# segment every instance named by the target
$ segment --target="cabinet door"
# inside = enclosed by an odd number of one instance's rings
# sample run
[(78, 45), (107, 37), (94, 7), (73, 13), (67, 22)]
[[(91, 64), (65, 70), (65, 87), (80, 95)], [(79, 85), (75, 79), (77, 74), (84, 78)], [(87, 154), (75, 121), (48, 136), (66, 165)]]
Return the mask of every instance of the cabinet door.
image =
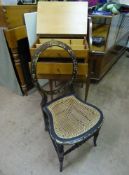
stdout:
[[(111, 17), (105, 17), (93, 16), (92, 19), (93, 26), (92, 33), (92, 51), (99, 52), (105, 52), (107, 49), (107, 43), (110, 26), (112, 17), (111, 19)], [(98, 39), (98, 43), (97, 41)]]

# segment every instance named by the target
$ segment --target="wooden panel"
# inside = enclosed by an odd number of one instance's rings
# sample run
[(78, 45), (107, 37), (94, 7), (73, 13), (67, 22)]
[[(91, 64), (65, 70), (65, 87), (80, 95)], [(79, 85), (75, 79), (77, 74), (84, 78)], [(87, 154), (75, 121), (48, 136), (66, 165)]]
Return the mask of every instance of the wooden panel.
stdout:
[(0, 5), (0, 27), (6, 27), (7, 25), (5, 16), (3, 10), (3, 6)]
[(27, 37), (26, 28), (25, 26), (20, 26), (22, 27), (13, 28), (15, 29), (5, 30), (5, 34), (8, 44), (10, 48), (16, 48), (17, 46), (17, 40), (19, 40)]
[(27, 85), (26, 85), (24, 76), (22, 67), (20, 58), (18, 50), (18, 43), (17, 45), (18, 40), (22, 39), (27, 38), (26, 30), (25, 26), (20, 26), (22, 27), (18, 27), (13, 29), (5, 30), (5, 36), (9, 47), (12, 54), (14, 65), (15, 63), (15, 67), (18, 77), (18, 78), (20, 82), (21, 87), (25, 95), (26, 93), (27, 95)]
[[(88, 46), (87, 41), (86, 41), (83, 39), (70, 39), (54, 38), (54, 40), (58, 40), (63, 42), (69, 45), (72, 49), (77, 57), (77, 58), (81, 58), (85, 59), (85, 62), (87, 62), (88, 56)], [(44, 53), (39, 56), (41, 57), (45, 57), (52, 58), (56, 57), (57, 58), (62, 58), (66, 57), (65, 58), (69, 57), (68, 53), (63, 49), (59, 47), (55, 46), (52, 47), (47, 49)], [(30, 49), (31, 53), (31, 55), (33, 55), (36, 48), (40, 47), (41, 45), (42, 44), (46, 42), (51, 40), (53, 38), (39, 38), (39, 40), (35, 43), (34, 47)]]
[[(69, 46), (73, 49), (71, 50), (83, 50), (84, 49), (84, 45), (71, 45)], [(59, 50), (64, 50), (62, 48), (57, 46), (53, 46), (53, 47), (47, 49), (51, 50), (49, 49), (56, 50), (54, 49)], [(42, 44), (36, 44), (36, 48), (40, 47)]]
[[(62, 80), (60, 81), (64, 80), (62, 81), (67, 80), (71, 78), (71, 75), (59, 75), (55, 74), (57, 75), (42, 74), (38, 74), (37, 77), (39, 79), (44, 79), (55, 80), (59, 80), (57, 81)], [(76, 80), (80, 82), (80, 79), (82, 83), (83, 81), (86, 82), (86, 79), (88, 75), (83, 75), (85, 76), (81, 75), (77, 75)]]
[[(72, 63), (44, 63), (38, 62), (37, 65), (37, 74), (47, 74), (51, 75), (49, 74), (53, 75), (57, 74), (58, 76), (58, 74), (63, 75), (70, 75), (72, 72)], [(78, 64), (78, 75), (87, 75), (88, 73), (88, 64), (86, 63), (81, 63), (83, 64)]]
[(101, 79), (111, 68), (114, 63), (118, 60), (120, 56), (124, 53), (125, 49), (124, 48), (122, 52), (122, 47), (120, 50), (120, 48), (116, 50), (118, 52), (113, 52), (115, 47), (113, 48), (111, 48), (113, 49), (109, 51), (105, 54), (97, 55), (91, 55), (91, 57), (90, 57), (92, 60), (92, 66), (91, 71), (92, 69), (91, 79), (97, 80), (97, 81)]
[[(62, 38), (56, 39), (54, 37), (54, 40), (58, 40), (66, 44), (70, 45), (70, 41), (71, 43), (70, 39), (60, 39)], [(44, 43), (49, 41), (53, 39), (51, 38), (40, 38), (39, 41), (39, 43), (43, 44)]]
[[(85, 45), (86, 40), (85, 42), (84, 39), (66, 39), (58, 38), (56, 39), (55, 37), (54, 40), (57, 40), (69, 45)], [(40, 38), (39, 41), (39, 43), (43, 44), (44, 43), (53, 39), (53, 38)], [(86, 45), (87, 45), (87, 44), (86, 43)]]
[[(74, 52), (77, 58), (81, 58), (85, 59), (85, 62), (87, 62), (88, 56), (88, 46), (86, 41), (83, 40), (85, 39), (65, 39), (57, 38), (59, 39), (55, 38), (57, 39), (54, 38), (54, 40), (58, 40), (64, 42), (70, 46)], [(52, 58), (56, 57), (57, 58), (62, 58), (66, 57), (65, 58), (69, 57), (68, 53), (63, 49), (59, 47), (55, 46), (54, 47), (48, 48), (43, 54), (41, 53), (40, 57), (45, 57)], [(36, 49), (37, 48), (41, 46), (40, 42), (41, 43), (43, 44), (43, 43), (51, 40), (51, 38), (39, 38), (39, 40), (35, 43), (34, 47), (30, 49), (31, 55), (32, 57), (34, 53)]]
[(84, 39), (71, 39), (71, 45), (84, 45)]
[(50, 35), (83, 35), (83, 36), (87, 34), (87, 19), (88, 3), (86, 2), (39, 2), (38, 5), (37, 24), (37, 34)]
[(24, 25), (24, 13), (30, 12), (37, 11), (37, 6), (35, 5), (12, 5), (10, 6), (3, 6), (3, 10), (5, 14), (7, 24), (9, 29)]
[(22, 68), (21, 63), (20, 57), (18, 51), (18, 50), (16, 47), (15, 49), (11, 49), (12, 57), (13, 57), (13, 61), (15, 65), (15, 67), (17, 74), (20, 84), (20, 85), (22, 89), (23, 93), (27, 95), (27, 86), (25, 82), (25, 78), (24, 77)]
[(73, 50), (76, 50), (85, 49), (83, 48), (88, 49), (88, 44), (86, 40), (82, 39), (68, 39), (54, 38), (55, 39), (51, 38), (46, 38), (48, 39), (44, 38), (40, 38), (39, 40), (39, 44), (42, 44), (51, 40), (57, 40), (62, 42), (70, 46)]
[[(68, 53), (64, 50), (58, 50), (60, 49), (56, 50), (49, 49), (47, 50), (42, 53), (41, 53), (40, 57), (44, 57), (53, 58), (53, 57), (60, 58), (64, 58), (65, 56), (65, 58), (69, 57)], [(76, 56), (76, 57), (80, 58), (84, 58), (87, 63), (88, 57), (88, 50), (84, 49), (82, 50), (73, 50)], [(31, 55), (32, 57), (34, 53), (36, 49), (37, 48), (32, 48), (30, 49)]]

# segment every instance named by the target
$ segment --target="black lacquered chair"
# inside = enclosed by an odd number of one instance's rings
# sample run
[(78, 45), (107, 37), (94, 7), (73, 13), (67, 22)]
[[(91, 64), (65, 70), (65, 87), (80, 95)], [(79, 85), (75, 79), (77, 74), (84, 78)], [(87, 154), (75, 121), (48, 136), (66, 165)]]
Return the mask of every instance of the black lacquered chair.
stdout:
[[(87, 103), (85, 103), (77, 97), (74, 93), (74, 83), (76, 78), (77, 72), (77, 62), (75, 54), (73, 52), (69, 46), (59, 41), (55, 41), (54, 40), (45, 43), (37, 49), (32, 59), (32, 75), (33, 81), (35, 85), (39, 91), (42, 97), (41, 108), (43, 112), (44, 121), (45, 125), (45, 130), (49, 132), (50, 137), (52, 141), (58, 156), (60, 164), (60, 170), (61, 172), (63, 168), (63, 164), (64, 156), (66, 155), (84, 143), (93, 136), (94, 145), (96, 146), (96, 142), (103, 120), (103, 115), (101, 111), (95, 106), (91, 104)], [(70, 56), (72, 60), (73, 65), (73, 69), (71, 79), (66, 83), (60, 86), (59, 87), (59, 88), (52, 91), (48, 91), (43, 89), (39, 83), (38, 80), (36, 73), (36, 68), (38, 60), (40, 54), (48, 48), (54, 46), (58, 46), (62, 48), (67, 51)], [(65, 90), (66, 91), (68, 92), (68, 88), (71, 92), (72, 93), (64, 95), (55, 99), (50, 102), (47, 102), (47, 95), (55, 94), (60, 93), (62, 94)], [(71, 146), (68, 150), (64, 151), (64, 146), (66, 145), (71, 145)]]

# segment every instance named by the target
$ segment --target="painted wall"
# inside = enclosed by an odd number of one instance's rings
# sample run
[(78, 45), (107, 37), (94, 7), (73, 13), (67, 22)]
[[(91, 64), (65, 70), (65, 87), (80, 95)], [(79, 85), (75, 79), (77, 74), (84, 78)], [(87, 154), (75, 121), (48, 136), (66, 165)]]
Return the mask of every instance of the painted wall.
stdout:
[(107, 0), (107, 2), (114, 2), (124, 4), (129, 5), (129, 0)]
[(7, 45), (3, 31), (2, 27), (1, 29), (0, 27), (0, 87), (1, 85), (5, 87), (6, 87), (12, 91), (20, 95), (22, 95), (21, 89), (18, 82), (14, 69), (12, 63), (9, 52), (7, 46)]
[(6, 5), (17, 4), (17, 0), (1, 0), (3, 5)]

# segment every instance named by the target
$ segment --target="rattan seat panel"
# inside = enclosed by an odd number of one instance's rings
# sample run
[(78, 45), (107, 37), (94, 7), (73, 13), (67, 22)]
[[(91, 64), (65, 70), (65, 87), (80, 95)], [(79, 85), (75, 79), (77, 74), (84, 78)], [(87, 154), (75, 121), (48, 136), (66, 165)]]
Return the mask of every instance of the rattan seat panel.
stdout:
[(96, 125), (100, 118), (100, 112), (96, 109), (93, 107), (78, 100), (75, 96), (71, 95), (72, 96), (67, 96), (56, 101), (51, 104), (47, 107), (50, 112), (51, 112), (53, 119), (54, 130), (57, 136), (64, 139), (68, 139), (79, 136), (79, 135), (83, 134), (88, 131)]

